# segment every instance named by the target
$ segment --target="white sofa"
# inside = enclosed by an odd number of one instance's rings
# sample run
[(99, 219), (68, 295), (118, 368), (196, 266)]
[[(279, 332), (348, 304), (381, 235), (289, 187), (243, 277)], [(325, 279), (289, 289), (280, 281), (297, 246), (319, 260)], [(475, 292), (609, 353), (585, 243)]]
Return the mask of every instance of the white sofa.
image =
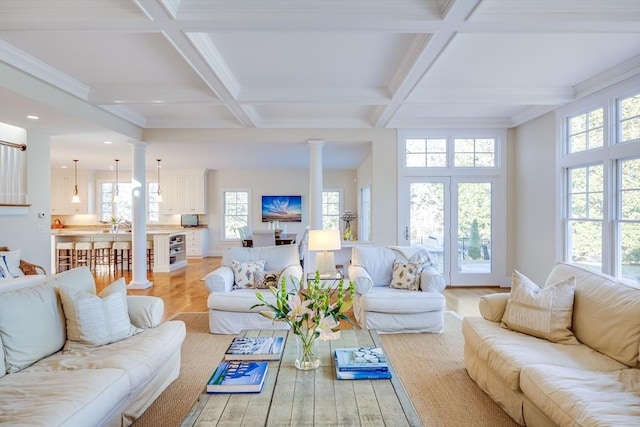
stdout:
[(242, 263), (264, 261), (263, 271), (277, 271), (280, 277), (285, 277), (289, 286), (298, 285), (302, 278), (303, 272), (300, 262), (297, 245), (279, 245), (267, 247), (238, 247), (228, 248), (223, 255), (221, 266), (208, 274), (202, 279), (210, 293), (208, 300), (210, 332), (218, 334), (236, 334), (245, 329), (289, 329), (287, 322), (274, 322), (260, 314), (262, 307), (250, 308), (260, 302), (256, 296), (257, 291), (261, 293), (266, 297), (267, 301), (275, 303), (275, 298), (269, 289), (238, 288), (232, 265), (233, 261)]
[[(42, 281), (18, 289), (4, 290), (0, 286), (0, 338), (3, 354), (0, 358), (0, 425), (39, 426), (127, 426), (133, 423), (170, 383), (178, 377), (180, 366), (180, 349), (186, 334), (184, 322), (177, 321), (161, 322), (165, 305), (161, 299), (148, 296), (127, 296), (123, 278), (108, 287), (110, 294), (97, 298), (94, 279), (88, 268), (82, 267), (51, 276)], [(109, 311), (105, 318), (124, 319), (117, 327), (135, 335), (115, 338), (113, 324), (106, 327), (101, 316), (87, 315), (92, 310)], [(84, 338), (99, 336), (112, 343), (85, 344), (73, 340), (78, 333)], [(70, 294), (79, 308), (74, 312), (66, 299)]]
[[(566, 263), (558, 263), (551, 271), (542, 290), (574, 277), (575, 281), (572, 312), (567, 313), (572, 335), (565, 336), (569, 341), (554, 342), (502, 327), (501, 323), (508, 300), (516, 292), (487, 295), (480, 300), (481, 317), (465, 317), (462, 326), (465, 341), (464, 356), (465, 366), (471, 378), (520, 425), (537, 426), (640, 426), (640, 287)], [(524, 316), (522, 309), (512, 305), (517, 316)]]
[[(440, 333), (444, 331), (444, 322), (443, 315), (446, 303), (445, 298), (442, 292), (446, 286), (445, 280), (432, 263), (428, 251), (420, 246), (392, 246), (386, 247), (362, 245), (357, 245), (352, 248), (351, 263), (348, 268), (348, 279), (354, 282), (356, 291), (354, 299), (354, 315), (361, 328), (374, 329), (381, 333), (419, 333), (423, 332)], [(418, 279), (419, 291), (414, 291), (390, 287), (393, 277), (394, 261), (405, 263), (424, 262)]]

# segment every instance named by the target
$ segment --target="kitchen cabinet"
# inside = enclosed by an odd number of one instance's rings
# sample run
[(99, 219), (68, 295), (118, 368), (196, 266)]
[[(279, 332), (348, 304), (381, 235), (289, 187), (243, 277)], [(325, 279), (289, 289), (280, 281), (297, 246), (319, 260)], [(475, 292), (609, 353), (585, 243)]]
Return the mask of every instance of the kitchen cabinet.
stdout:
[(162, 176), (161, 189), (163, 197), (163, 202), (159, 209), (161, 214), (184, 214), (182, 213), (202, 214), (206, 214), (206, 185), (207, 175), (206, 171), (188, 172), (171, 171)]
[(51, 175), (51, 215), (72, 214), (91, 214), (90, 208), (93, 204), (89, 200), (90, 195), (88, 189), (89, 187), (88, 182), (89, 180), (87, 175), (78, 174), (77, 183), (78, 181), (78, 194), (80, 198), (80, 203), (75, 204), (71, 202), (72, 197), (75, 184), (75, 177), (72, 175)]
[(203, 258), (207, 256), (208, 240), (208, 228), (191, 228), (185, 230), (186, 238), (186, 254), (187, 258)]

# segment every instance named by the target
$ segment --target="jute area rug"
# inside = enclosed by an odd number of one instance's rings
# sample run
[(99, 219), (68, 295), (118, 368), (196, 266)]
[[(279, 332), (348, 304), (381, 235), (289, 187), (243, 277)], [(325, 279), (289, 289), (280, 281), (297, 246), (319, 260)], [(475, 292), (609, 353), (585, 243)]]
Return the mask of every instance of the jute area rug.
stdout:
[[(486, 427), (517, 426), (468, 376), (463, 366), (463, 339), (461, 331), (461, 320), (451, 313), (445, 313), (445, 334), (403, 334), (381, 335), (385, 350), (425, 426)], [(174, 318), (186, 322), (187, 335), (183, 345), (180, 376), (159, 397), (132, 426), (136, 427), (179, 427), (201, 392), (213, 369), (222, 358), (232, 336), (210, 334), (208, 328), (208, 313), (182, 313)]]

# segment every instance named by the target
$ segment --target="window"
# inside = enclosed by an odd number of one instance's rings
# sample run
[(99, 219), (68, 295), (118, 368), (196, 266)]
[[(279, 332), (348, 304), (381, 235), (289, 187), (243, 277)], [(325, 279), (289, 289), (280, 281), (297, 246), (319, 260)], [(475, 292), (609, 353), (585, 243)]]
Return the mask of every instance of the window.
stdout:
[(574, 153), (600, 147), (602, 147), (604, 142), (604, 108), (600, 108), (572, 117), (568, 118), (568, 129), (569, 153)]
[(558, 111), (562, 150), (559, 162), (565, 182), (562, 192), (564, 238), (562, 256), (564, 260), (581, 264), (588, 268), (615, 276), (640, 281), (640, 190), (640, 94), (634, 81), (625, 82), (583, 99)]
[(618, 169), (619, 173), (619, 207), (620, 211), (618, 214), (619, 218), (618, 227), (619, 241), (621, 241), (619, 259), (621, 260), (620, 267), (622, 277), (639, 280), (640, 276), (640, 158), (620, 161)]
[(640, 94), (620, 100), (618, 108), (619, 114), (619, 142), (623, 143), (635, 140), (640, 140)]
[(248, 191), (223, 191), (223, 213), (224, 211), (223, 218), (223, 239), (226, 240), (238, 239), (239, 236), (236, 230), (237, 228), (247, 226), (249, 225), (249, 216), (250, 208), (249, 203), (250, 197)]
[(331, 191), (323, 191), (322, 196), (322, 226), (324, 230), (340, 230), (341, 196), (341, 191), (337, 190), (333, 190)]
[[(114, 204), (114, 197), (115, 183), (109, 182), (102, 182), (100, 185), (100, 221), (107, 222), (111, 222), (111, 218), (118, 218), (124, 221), (132, 222), (132, 184), (127, 182), (125, 183), (118, 183), (118, 195), (117, 200)], [(147, 222), (159, 222), (159, 204), (157, 200), (157, 188), (158, 186), (156, 182), (149, 182), (147, 185)]]
[(454, 139), (454, 167), (495, 167), (495, 139), (480, 139), (466, 138), (464, 139)]
[(447, 139), (408, 139), (406, 142), (406, 167), (447, 167)]
[(359, 239), (362, 241), (368, 241), (372, 238), (370, 237), (371, 223), (371, 185), (367, 185), (362, 187), (360, 191), (360, 216)]
[[(455, 168), (496, 168), (496, 138), (473, 138), (450, 137), (448, 138), (407, 138), (404, 142), (405, 151), (404, 155), (406, 168), (448, 168), (452, 163)], [(449, 157), (449, 152), (453, 153), (453, 158)]]
[(570, 262), (581, 264), (598, 270), (602, 269), (602, 242), (604, 186), (602, 165), (589, 166), (569, 169), (568, 180), (568, 250)]

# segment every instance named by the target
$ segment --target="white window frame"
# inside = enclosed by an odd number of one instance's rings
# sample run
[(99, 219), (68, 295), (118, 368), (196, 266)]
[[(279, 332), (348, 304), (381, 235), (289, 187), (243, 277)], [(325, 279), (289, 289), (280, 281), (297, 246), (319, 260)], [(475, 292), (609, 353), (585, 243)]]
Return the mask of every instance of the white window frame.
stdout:
[(220, 194), (221, 194), (220, 231), (220, 241), (224, 242), (228, 242), (239, 241), (241, 237), (237, 236), (231, 238), (227, 238), (225, 233), (226, 221), (226, 202), (225, 193), (247, 193), (247, 221), (246, 225), (251, 227), (252, 221), (252, 212), (253, 208), (252, 199), (252, 194), (250, 189), (242, 189), (238, 188), (234, 189), (228, 188), (230, 189), (222, 189)]
[[(604, 188), (602, 238), (602, 272), (619, 278), (621, 273), (620, 247), (619, 228), (618, 173), (618, 165), (621, 160), (637, 158), (640, 151), (640, 139), (619, 143), (618, 139), (619, 126), (617, 110), (618, 100), (639, 94), (636, 77), (611, 86), (606, 89), (556, 110), (556, 146), (558, 173), (557, 199), (559, 208), (557, 221), (561, 224), (561, 237), (557, 243), (557, 256), (564, 261), (570, 262), (568, 226), (568, 169), (601, 163), (603, 167)], [(568, 119), (585, 112), (599, 108), (604, 107), (604, 143), (602, 147), (571, 153), (568, 144)]]
[[(344, 227), (342, 223), (341, 217), (344, 209), (344, 190), (341, 188), (325, 188), (322, 193), (322, 207), (321, 205), (322, 213), (322, 224), (324, 230), (325, 218), (328, 217), (337, 217), (337, 229), (342, 233)], [(338, 215), (325, 215), (325, 206), (324, 197), (325, 193), (331, 193), (338, 193), (339, 200), (338, 205)]]
[[(97, 204), (96, 209), (98, 221), (104, 221), (102, 218), (102, 198), (103, 192), (102, 188), (103, 184), (108, 184), (115, 185), (115, 181), (108, 179), (98, 179), (96, 182), (97, 190), (96, 192), (98, 196), (95, 203)], [(145, 209), (147, 221), (147, 223), (160, 223), (160, 212), (158, 215), (158, 219), (150, 219), (150, 204), (157, 204), (157, 202), (148, 196), (152, 194), (151, 189), (154, 185), (157, 189), (157, 181), (146, 181), (147, 191), (147, 197)], [(114, 211), (113, 202), (111, 199), (111, 216), (117, 217), (117, 212)], [(126, 182), (119, 182), (119, 185), (122, 185)], [(130, 184), (127, 181), (126, 184)], [(153, 193), (157, 193), (157, 191)]]
[[(358, 239), (362, 241), (371, 241), (371, 201), (372, 187), (370, 183), (367, 183), (360, 188), (359, 202), (360, 208), (359, 207), (358, 230)], [(366, 193), (367, 197), (364, 197)]]

